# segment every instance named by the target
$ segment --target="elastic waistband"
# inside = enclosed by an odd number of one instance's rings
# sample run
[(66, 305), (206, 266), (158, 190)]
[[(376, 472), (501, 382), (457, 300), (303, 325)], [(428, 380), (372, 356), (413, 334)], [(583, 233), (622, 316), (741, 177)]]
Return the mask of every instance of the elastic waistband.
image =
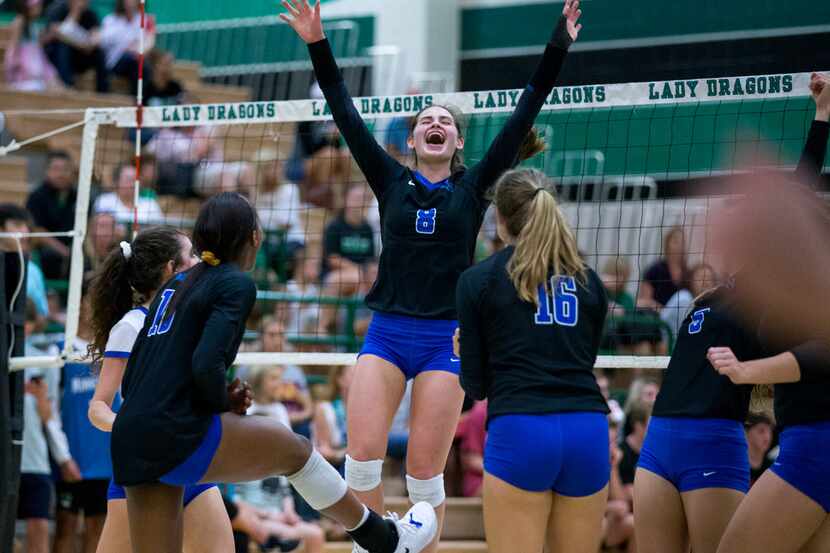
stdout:
[(818, 422), (804, 424), (800, 424), (788, 426), (782, 430), (782, 435), (787, 434), (811, 433), (830, 434), (830, 421), (822, 421)]
[(718, 434), (729, 436), (738, 435), (744, 437), (744, 429), (742, 423), (738, 421), (729, 419), (703, 418), (667, 417), (662, 417), (652, 416), (649, 422), (649, 430), (663, 430), (675, 432)]
[(458, 320), (434, 319), (428, 319), (396, 314), (374, 311), (372, 317), (372, 322), (378, 324), (382, 324), (396, 330), (411, 332), (423, 332), (427, 333), (432, 332), (444, 334), (448, 332), (451, 333), (458, 327)]

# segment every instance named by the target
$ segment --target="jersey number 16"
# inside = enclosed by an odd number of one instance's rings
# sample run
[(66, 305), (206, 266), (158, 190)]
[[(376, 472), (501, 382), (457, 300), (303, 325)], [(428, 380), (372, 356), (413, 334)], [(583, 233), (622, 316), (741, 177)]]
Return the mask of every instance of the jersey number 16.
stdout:
[(535, 323), (541, 325), (551, 325), (555, 323), (561, 326), (576, 327), (578, 320), (578, 306), (577, 285), (574, 277), (568, 276), (553, 276), (550, 280), (550, 288), (553, 292), (553, 297), (550, 296), (544, 283), (539, 285), (538, 292), (539, 303), (535, 316)]

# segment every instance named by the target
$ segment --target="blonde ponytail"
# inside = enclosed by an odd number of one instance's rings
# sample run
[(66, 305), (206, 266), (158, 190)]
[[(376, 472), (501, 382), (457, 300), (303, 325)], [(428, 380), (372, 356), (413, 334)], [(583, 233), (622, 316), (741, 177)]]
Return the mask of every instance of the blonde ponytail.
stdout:
[(500, 178), (496, 186), (495, 197), (496, 206), (504, 221), (508, 232), (516, 238), (515, 249), (507, 268), (511, 280), (522, 300), (538, 305), (538, 287), (547, 281), (549, 274), (579, 277), (584, 283), (585, 275), (585, 264), (578, 251), (576, 240), (549, 186), (547, 178), (540, 171), (523, 169), (508, 171)]

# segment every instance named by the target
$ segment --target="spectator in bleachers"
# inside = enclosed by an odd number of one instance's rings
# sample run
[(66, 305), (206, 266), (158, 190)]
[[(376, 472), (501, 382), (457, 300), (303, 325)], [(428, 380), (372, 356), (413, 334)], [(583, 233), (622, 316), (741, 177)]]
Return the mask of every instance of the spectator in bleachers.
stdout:
[[(71, 456), (77, 463), (74, 471), (62, 470), (62, 477), (57, 486), (57, 498), (55, 540), (54, 553), (74, 553), (77, 549), (79, 523), (83, 514), (82, 550), (88, 553), (94, 551), (102, 530), (107, 506), (107, 492), (112, 473), (110, 457), (110, 435), (93, 427), (87, 416), (89, 403), (93, 395), (97, 378), (89, 362), (67, 362), (61, 370), (60, 412), (63, 429), (67, 437)], [(92, 337), (88, 314), (89, 310), (88, 299), (81, 301), (78, 334), (71, 348), (74, 354), (85, 355)], [(114, 403), (114, 409), (117, 410), (120, 399)]]
[[(286, 293), (293, 296), (319, 296), (321, 291), (319, 284), (319, 272), (320, 266), (319, 259), (310, 255), (306, 248), (296, 250), (294, 257), (294, 268), (292, 278), (286, 285)], [(320, 315), (320, 306), (318, 302), (306, 303), (290, 302), (287, 307), (286, 319), (286, 331), (289, 338), (304, 335), (316, 332)]]
[(150, 50), (147, 58), (152, 71), (149, 79), (145, 74), (144, 103), (148, 106), (161, 106), (174, 105), (181, 102), (184, 89), (180, 82), (174, 78), (174, 58), (173, 54), (157, 47)]
[(609, 379), (606, 374), (596, 371), (595, 372), (595, 377), (601, 393), (605, 399), (609, 408), (610, 412), (608, 416), (610, 421), (618, 425), (622, 424), (625, 418), (624, 412), (618, 401), (610, 397), (609, 383)]
[[(638, 376), (630, 384), (624, 408), (626, 414), (630, 412), (637, 403), (644, 404), (651, 406), (655, 403), (660, 387), (658, 381), (652, 377), (644, 377)], [(630, 430), (626, 429), (626, 435)]]
[(48, 23), (48, 39), (45, 44), (45, 51), (66, 86), (74, 86), (77, 74), (81, 74), (92, 68), (96, 70), (96, 90), (102, 93), (109, 92), (109, 76), (103, 51), (100, 46), (101, 39), (99, 18), (89, 6), (89, 0), (57, 0), (47, 9), (46, 16)]
[[(114, 9), (114, 13), (107, 15), (103, 20), (100, 33), (100, 44), (105, 54), (107, 69), (113, 74), (127, 79), (130, 83), (132, 93), (136, 93), (138, 80), (139, 64), (139, 45), (142, 32), (139, 8), (139, 0), (116, 0)], [(145, 52), (153, 49), (155, 41), (155, 29), (154, 20), (151, 16), (145, 15)], [(144, 78), (148, 81), (152, 80), (152, 66), (149, 62), (144, 64)]]
[[(26, 206), (32, 217), (36, 231), (59, 232), (74, 230), (75, 224), (76, 183), (72, 160), (66, 152), (60, 151), (49, 152), (47, 160), (46, 175), (43, 183), (28, 196)], [(40, 264), (46, 279), (65, 279), (68, 275), (71, 239), (67, 237), (40, 239)]]
[[(356, 294), (366, 278), (366, 268), (369, 263), (374, 263), (376, 258), (374, 235), (371, 227), (366, 220), (366, 206), (368, 202), (368, 188), (363, 184), (354, 184), (348, 190), (344, 207), (340, 215), (327, 226), (324, 234), (323, 255), (321, 272), (324, 296), (347, 297)], [(321, 306), (320, 327), (322, 332), (329, 332), (335, 324), (337, 308), (330, 306)]]
[(660, 317), (670, 328), (675, 337), (696, 297), (700, 296), (703, 292), (717, 286), (716, 276), (712, 267), (703, 262), (692, 267), (689, 271), (687, 286), (672, 295), (660, 312)]
[(208, 197), (221, 192), (239, 192), (254, 199), (256, 190), (255, 173), (252, 166), (247, 162), (235, 161), (225, 161), (221, 133), (228, 131), (217, 127), (167, 127), (159, 130), (146, 145), (146, 151), (156, 158), (159, 171), (159, 194), (171, 194), (183, 197)]
[(85, 274), (90, 275), (105, 258), (115, 245), (126, 236), (125, 228), (117, 222), (113, 213), (107, 212), (93, 214), (89, 221), (86, 238), (83, 245), (84, 255), (84, 268)]
[(315, 398), (314, 413), (312, 424), (312, 435), (315, 448), (334, 466), (341, 472), (344, 467), (346, 450), (346, 411), (345, 407), (348, 395), (348, 391), (354, 371), (354, 366), (342, 366), (332, 369), (329, 373), (329, 380), (321, 397)]
[(751, 485), (757, 481), (766, 469), (772, 466), (774, 460), (771, 455), (770, 451), (772, 444), (774, 424), (770, 418), (762, 414), (750, 413), (745, 424), (745, 429), (747, 438), (750, 469), (750, 481)]
[[(304, 121), (297, 124), (294, 150), (287, 164), (286, 173), (288, 180), (301, 184), (303, 202), (332, 210), (339, 209), (342, 205), (342, 185), (348, 182), (351, 169), (351, 157), (347, 149), (343, 147), (339, 131), (332, 121)], [(309, 96), (313, 99), (323, 99), (323, 93), (316, 82), (310, 87)]]
[(627, 545), (626, 552), (631, 553), (636, 553), (636, 546), (634, 542), (634, 518), (632, 506), (620, 476), (619, 467), (624, 455), (618, 443), (618, 436), (619, 424), (609, 417), (609, 444), (611, 471), (608, 487), (608, 503), (602, 527), (603, 538), (602, 542), (605, 547), (621, 547)]
[[(114, 191), (101, 194), (95, 201), (93, 208), (93, 213), (112, 213), (117, 223), (130, 224), (134, 222), (135, 194), (135, 187), (136, 173), (135, 166), (131, 163), (124, 162), (117, 165), (113, 172)], [(153, 223), (157, 224), (164, 220), (164, 215), (155, 197), (140, 196), (137, 205), (138, 223)]]
[(56, 70), (47, 57), (43, 49), (42, 42), (49, 35), (40, 33), (36, 22), (42, 12), (42, 0), (17, 0), (17, 14), (10, 26), (10, 37), (6, 47), (4, 63), (6, 83), (9, 87), (19, 90), (38, 91), (61, 88), (60, 81)]
[(618, 467), (620, 479), (625, 489), (626, 499), (630, 502), (633, 498), (633, 486), (636, 468), (642, 446), (645, 438), (653, 404), (638, 402), (633, 404), (627, 415), (626, 424), (630, 426), (631, 431), (622, 441), (620, 447), (623, 454)]
[(674, 227), (664, 237), (662, 253), (662, 257), (647, 269), (640, 284), (637, 304), (639, 308), (659, 311), (677, 291), (687, 287), (688, 272), (685, 235), (682, 227)]
[(618, 316), (629, 314), (635, 312), (635, 304), (633, 296), (627, 291), (627, 287), (630, 282), (631, 270), (630, 265), (624, 257), (617, 257), (607, 261), (604, 266), (600, 276), (608, 294), (609, 306), (609, 313)]
[[(272, 390), (273, 394), (272, 400), (280, 402), (287, 408), (292, 429), (296, 432), (308, 438), (311, 438), (311, 420), (313, 413), (313, 406), (308, 386), (308, 381), (302, 369), (297, 366), (288, 365), (283, 367), (279, 386)], [(267, 316), (261, 321), (262, 352), (284, 352), (289, 351), (285, 338), (285, 329), (282, 322), (275, 317)]]
[[(391, 458), (400, 463), (402, 467), (406, 460), (410, 426), (411, 402), (413, 383), (411, 379), (406, 385), (403, 396), (391, 424), (388, 436), (387, 457)], [(401, 472), (401, 476), (405, 476), (405, 468)]]
[(456, 433), (456, 438), (460, 440), (460, 455), (462, 471), (462, 492), (465, 497), (477, 497), (482, 495), (484, 464), (483, 458), (486, 436), (487, 400), (475, 402), (473, 408), (462, 415)]
[(294, 183), (283, 181), (282, 176), (283, 172), (278, 150), (268, 147), (259, 150), (254, 156), (252, 160), (256, 167), (260, 176), (254, 200), (263, 229), (267, 231), (285, 231), (289, 255), (293, 256), (296, 251), (304, 246), (305, 240), (305, 232), (302, 222), (302, 214), (308, 207), (301, 202), (300, 195), (300, 188)]
[[(44, 323), (49, 314), (49, 310), (46, 285), (43, 273), (38, 265), (30, 257), (27, 262), (26, 270), (27, 274), (26, 291), (27, 299), (34, 303), (36, 320), (33, 327), (38, 331), (43, 329)], [(15, 204), (7, 203), (0, 205), (0, 231), (11, 233), (15, 232), (24, 233), (30, 232), (30, 218), (28, 212), (23, 208)], [(7, 252), (18, 252), (18, 242), (13, 239), (1, 239), (0, 244), (0, 249)], [(29, 238), (21, 238), (19, 243), (23, 254), (29, 256), (31, 249), (31, 242)]]
[[(26, 552), (31, 553), (49, 553), (49, 527), (48, 523), (54, 488), (50, 467), (47, 429), (58, 416), (57, 401), (59, 374), (58, 370), (24, 369), (24, 430), (20, 469), (20, 483), (18, 496), (17, 518), (26, 522)], [(27, 304), (25, 330), (28, 337), (34, 331), (38, 316), (33, 304), (30, 300)], [(26, 355), (44, 355), (27, 341), (26, 346)]]

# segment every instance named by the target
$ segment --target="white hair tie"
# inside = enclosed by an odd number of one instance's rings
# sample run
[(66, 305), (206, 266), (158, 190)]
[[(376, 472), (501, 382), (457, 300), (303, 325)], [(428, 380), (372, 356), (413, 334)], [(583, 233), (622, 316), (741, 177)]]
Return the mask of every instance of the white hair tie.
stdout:
[(120, 247), (125, 260), (129, 260), (132, 254), (132, 249), (130, 243), (126, 242), (127, 241), (124, 241), (120, 242)]

